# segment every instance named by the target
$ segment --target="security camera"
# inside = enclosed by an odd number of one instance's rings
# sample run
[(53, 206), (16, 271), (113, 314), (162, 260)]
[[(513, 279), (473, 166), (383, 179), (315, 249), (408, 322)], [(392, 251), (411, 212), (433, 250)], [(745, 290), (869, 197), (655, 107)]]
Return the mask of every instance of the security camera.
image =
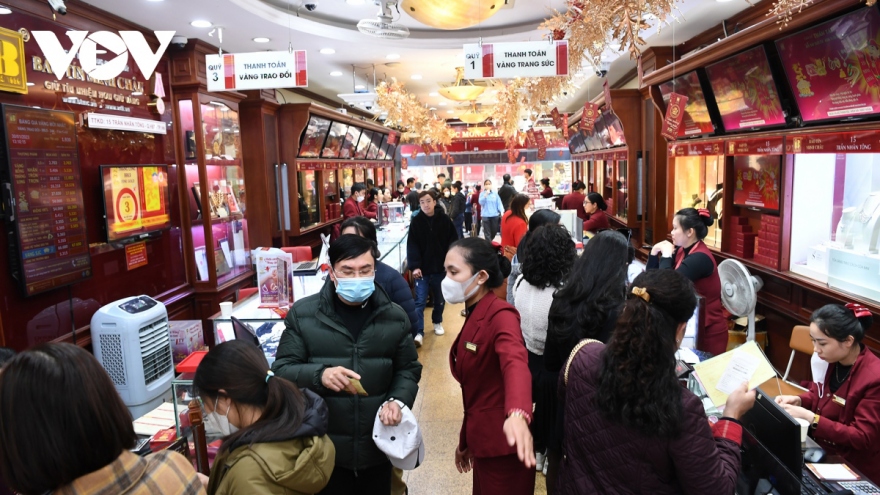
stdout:
[(607, 70), (597, 70), (596, 73), (597, 77), (602, 78), (604, 78), (607, 74)]
[(372, 109), (373, 105), (370, 103), (366, 103), (364, 107), (367, 111), (370, 111)]
[(304, 3), (304, 7), (310, 12), (315, 11), (318, 7), (318, 1), (316, 0), (312, 0)]
[(48, 0), (49, 5), (51, 9), (55, 12), (59, 13), (62, 15), (66, 15), (67, 9), (65, 5), (63, 0)]
[(183, 36), (173, 36), (171, 42), (175, 47), (182, 48), (188, 43), (188, 38)]
[(567, 96), (568, 94), (568, 92), (567, 91), (563, 91), (563, 96)]
[(596, 69), (596, 73), (598, 77), (603, 78), (607, 75), (609, 68), (610, 70), (611, 63), (606, 61), (602, 61)]

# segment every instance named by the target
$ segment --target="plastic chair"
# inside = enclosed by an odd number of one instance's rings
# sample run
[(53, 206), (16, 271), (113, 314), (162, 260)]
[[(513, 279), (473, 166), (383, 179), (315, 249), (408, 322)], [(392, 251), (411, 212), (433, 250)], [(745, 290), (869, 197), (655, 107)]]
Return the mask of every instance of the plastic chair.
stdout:
[(282, 247), (281, 250), (292, 255), (293, 262), (298, 262), (309, 261), (313, 259), (311, 247), (307, 246), (292, 246), (290, 247)]
[(252, 295), (257, 293), (258, 289), (257, 287), (251, 287), (239, 289), (238, 294), (237, 300), (240, 301), (246, 299)]
[(772, 378), (764, 383), (760, 387), (768, 397), (774, 398), (778, 395), (799, 395), (807, 391), (797, 384), (789, 382), (788, 378), (796, 352), (800, 352), (811, 356), (813, 352), (813, 347), (808, 326), (801, 325), (793, 326), (790, 342), (791, 353), (787, 368), (782, 378), (776, 377)]

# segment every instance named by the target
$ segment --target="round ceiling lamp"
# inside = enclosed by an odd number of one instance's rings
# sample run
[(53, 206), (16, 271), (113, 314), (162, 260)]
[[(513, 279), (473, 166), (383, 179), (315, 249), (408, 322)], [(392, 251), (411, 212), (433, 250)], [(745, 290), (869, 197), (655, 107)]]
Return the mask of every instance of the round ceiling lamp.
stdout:
[(499, 11), (503, 5), (503, 0), (488, 0), (481, 2), (476, 2), (472, 0), (403, 0), (401, 6), (404, 11), (419, 22), (438, 29), (453, 30), (468, 28), (489, 19)]
[(455, 101), (472, 101), (478, 98), (484, 92), (486, 88), (482, 86), (475, 86), (469, 81), (464, 80), (464, 67), (456, 67), (456, 81), (453, 85), (439, 89), (439, 93), (446, 98)]
[(470, 109), (462, 114), (459, 118), (460, 121), (470, 124), (476, 124), (481, 123), (487, 120), (490, 115), (489, 112), (478, 111), (475, 103)]

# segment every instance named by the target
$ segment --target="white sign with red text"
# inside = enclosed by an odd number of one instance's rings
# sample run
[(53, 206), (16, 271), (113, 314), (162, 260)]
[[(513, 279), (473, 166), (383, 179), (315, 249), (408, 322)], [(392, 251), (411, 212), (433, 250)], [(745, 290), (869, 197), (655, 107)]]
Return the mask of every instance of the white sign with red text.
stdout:
[(92, 113), (88, 113), (88, 124), (89, 128), (102, 129), (119, 130), (158, 134), (167, 134), (167, 123), (160, 121), (115, 115)]
[(472, 79), (530, 77), (551, 77), (568, 75), (568, 42), (564, 40), (550, 42), (545, 41), (506, 43), (496, 43), (468, 44), (464, 45), (465, 59), (465, 78)]
[(306, 50), (273, 51), (216, 55), (218, 54), (206, 55), (207, 75), (207, 91), (248, 90), (306, 87), (308, 83)]

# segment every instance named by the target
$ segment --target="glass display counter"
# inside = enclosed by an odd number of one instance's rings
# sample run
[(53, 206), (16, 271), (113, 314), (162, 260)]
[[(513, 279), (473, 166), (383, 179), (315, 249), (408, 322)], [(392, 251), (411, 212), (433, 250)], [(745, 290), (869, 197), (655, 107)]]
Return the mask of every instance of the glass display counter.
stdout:
[(673, 188), (671, 209), (672, 213), (684, 208), (708, 209), (715, 221), (704, 241), (706, 245), (717, 249), (721, 249), (722, 231), (721, 224), (723, 216), (723, 189), (725, 161), (720, 142), (710, 142), (708, 143), (678, 143), (670, 146), (670, 159), (672, 163)]

